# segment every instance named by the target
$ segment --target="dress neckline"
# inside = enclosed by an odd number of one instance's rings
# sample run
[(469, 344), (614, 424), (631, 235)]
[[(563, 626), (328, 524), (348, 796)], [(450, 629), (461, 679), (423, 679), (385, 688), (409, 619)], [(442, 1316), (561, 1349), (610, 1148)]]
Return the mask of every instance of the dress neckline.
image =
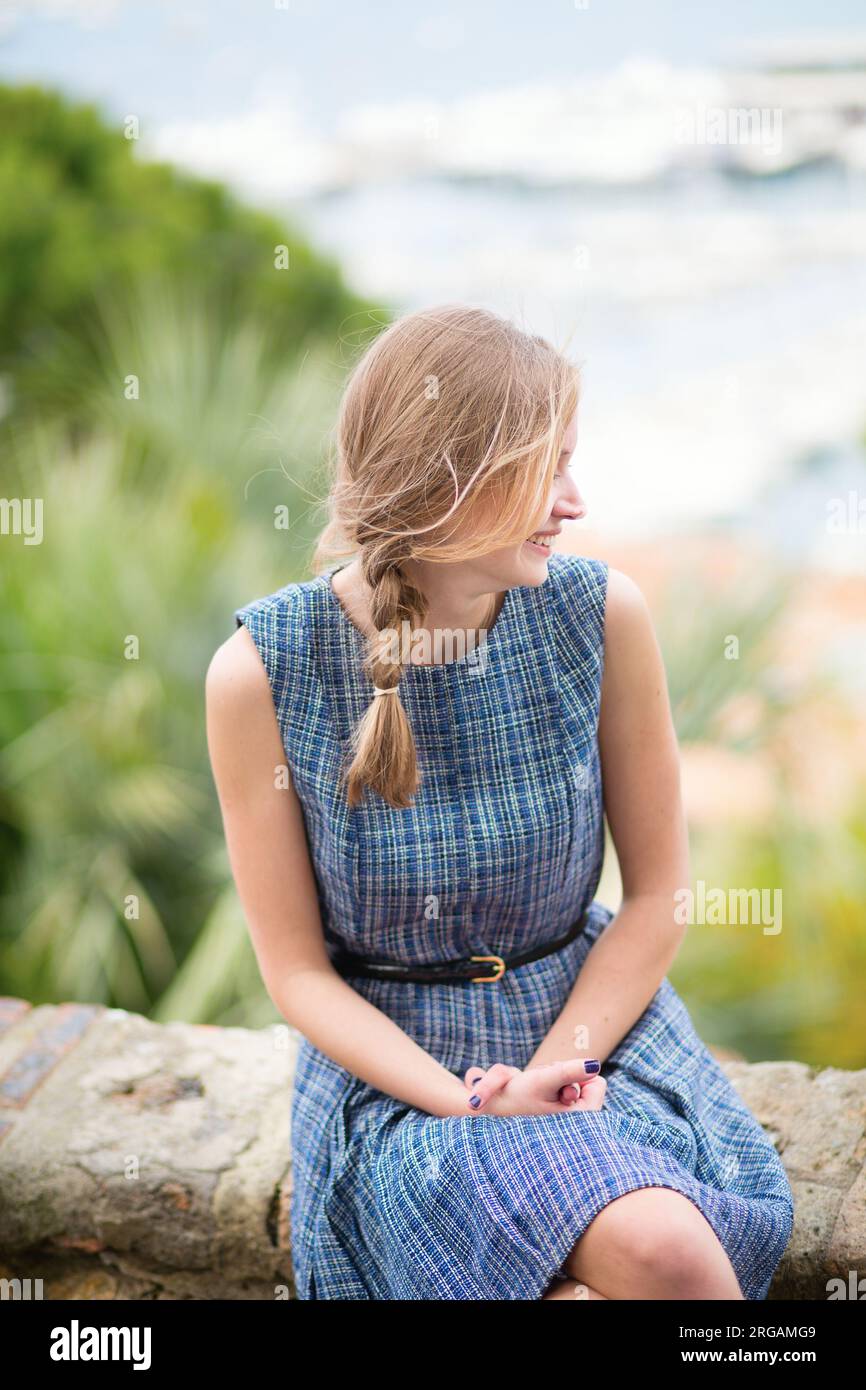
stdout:
[[(485, 660), (507, 640), (516, 605), (517, 589), (509, 588), (492, 626), (486, 630), (486, 640), (463, 656), (447, 662), (431, 663), (408, 663), (402, 667), (401, 681), (409, 675), (426, 675), (430, 673), (444, 673), (454, 669), (476, 671), (480, 665), (479, 652), (486, 650)], [(367, 638), (351, 618), (332, 585), (331, 580), (333, 574), (346, 567), (347, 562), (331, 567), (317, 577), (324, 587), (328, 599), (344, 629), (359, 647), (366, 647)]]

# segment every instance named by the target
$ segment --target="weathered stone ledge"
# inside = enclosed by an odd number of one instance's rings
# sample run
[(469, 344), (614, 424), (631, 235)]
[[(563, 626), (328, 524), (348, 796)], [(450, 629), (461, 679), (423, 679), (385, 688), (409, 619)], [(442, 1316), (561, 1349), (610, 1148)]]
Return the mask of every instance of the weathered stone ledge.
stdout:
[[(298, 1036), (284, 1024), (256, 1031), (181, 1024), (159, 1025), (132, 1013), (78, 1004), (31, 1007), (26, 1001), (0, 998), (0, 1278), (43, 1279), (43, 1297), (51, 1299), (269, 1299), (291, 1295), (289, 1117)], [(828, 1279), (866, 1275), (866, 1071), (816, 1070), (795, 1061), (749, 1064), (718, 1054), (722, 1067), (772, 1138), (786, 1166), (797, 1203), (794, 1232), (769, 1297), (826, 1300)]]

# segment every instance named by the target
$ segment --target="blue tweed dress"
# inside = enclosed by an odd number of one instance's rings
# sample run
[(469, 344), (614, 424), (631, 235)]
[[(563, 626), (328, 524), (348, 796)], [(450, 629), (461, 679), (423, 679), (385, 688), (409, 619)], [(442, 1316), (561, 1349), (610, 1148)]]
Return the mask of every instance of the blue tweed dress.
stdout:
[[(329, 583), (333, 569), (248, 603), (233, 615), (252, 635), (268, 676), (290, 771), (303, 809), (327, 948), (397, 961), (426, 962), (472, 955), (511, 954), (559, 936), (588, 908), (589, 926), (563, 950), (506, 972), (498, 983), (429, 984), (356, 978), (348, 982), (461, 1080), (469, 1065), (526, 1065), (563, 1008), (588, 952), (613, 915), (595, 899), (605, 847), (598, 728), (608, 567), (595, 560), (553, 553), (544, 584), (512, 588), (482, 647), (446, 664), (406, 666), (400, 690), (416, 739), (422, 783), (412, 808), (399, 811), (368, 790), (362, 805), (350, 810), (338, 782), (351, 731), (373, 696), (361, 667), (366, 645)], [(290, 1217), (296, 1296), (306, 1300), (536, 1300), (555, 1281), (572, 1246), (607, 1202), (636, 1189), (659, 1185), (687, 1196), (704, 1214), (731, 1260), (745, 1299), (763, 1300), (792, 1230), (794, 1200), (776, 1148), (700, 1039), (679, 996), (666, 978), (644, 1012), (601, 1067), (609, 1086), (602, 1110), (538, 1116), (432, 1116), (373, 1088), (302, 1039), (290, 1107), (293, 1180)]]

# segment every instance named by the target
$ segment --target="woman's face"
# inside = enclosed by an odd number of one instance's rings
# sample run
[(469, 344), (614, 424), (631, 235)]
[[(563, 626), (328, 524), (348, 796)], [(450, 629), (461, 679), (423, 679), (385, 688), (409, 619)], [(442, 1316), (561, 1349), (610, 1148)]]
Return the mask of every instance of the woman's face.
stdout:
[(475, 573), (488, 584), (491, 592), (522, 585), (538, 586), (546, 581), (548, 569), (548, 562), (555, 536), (560, 532), (565, 521), (583, 518), (587, 509), (569, 467), (577, 443), (577, 416), (576, 412), (566, 432), (554, 479), (543, 514), (534, 529), (523, 542), (493, 551), (470, 562)]

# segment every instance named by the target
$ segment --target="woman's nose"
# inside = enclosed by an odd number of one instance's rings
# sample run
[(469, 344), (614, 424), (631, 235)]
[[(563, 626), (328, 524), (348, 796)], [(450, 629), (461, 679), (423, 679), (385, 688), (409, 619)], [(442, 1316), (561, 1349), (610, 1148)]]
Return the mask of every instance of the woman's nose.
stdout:
[(569, 487), (559, 495), (552, 509), (552, 516), (575, 520), (583, 518), (587, 513), (587, 507), (577, 486), (573, 479), (569, 478)]

